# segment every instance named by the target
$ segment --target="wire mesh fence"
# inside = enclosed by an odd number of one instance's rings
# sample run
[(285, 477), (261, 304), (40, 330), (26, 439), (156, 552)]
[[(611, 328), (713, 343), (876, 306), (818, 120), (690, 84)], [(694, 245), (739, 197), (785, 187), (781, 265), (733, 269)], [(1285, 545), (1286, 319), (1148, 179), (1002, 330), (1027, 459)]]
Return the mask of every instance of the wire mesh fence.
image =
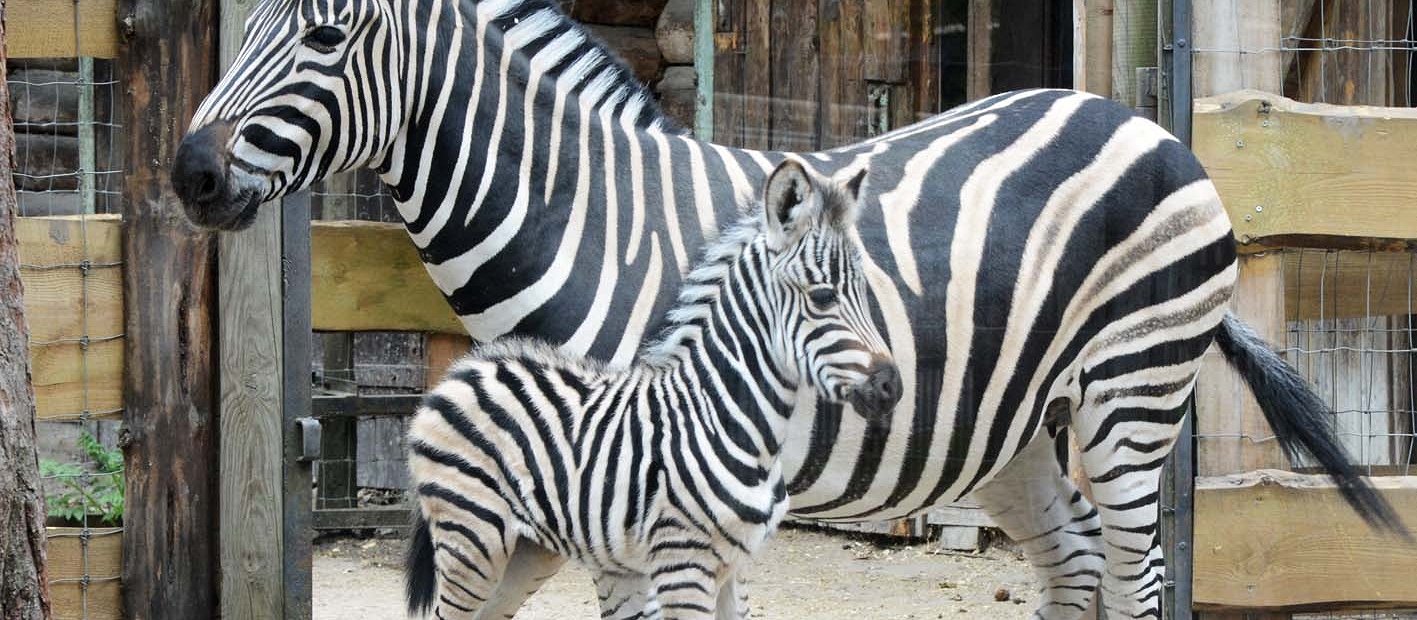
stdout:
[(56, 618), (119, 618), (118, 600), (124, 497), (123, 458), (116, 448), (121, 412), (121, 357), (123, 333), (121, 289), (123, 263), (114, 243), (121, 177), (114, 144), (119, 128), (112, 121), (116, 84), (111, 63), (89, 59), (11, 60), (7, 76), (14, 103), (16, 142), (14, 175), (20, 216), (37, 219), (21, 225), (34, 232), (25, 236), (50, 240), (45, 251), (21, 251), (20, 273), (25, 282), (38, 415), (42, 485), (49, 515), (50, 585)]
[[(1283, 273), (1284, 332), (1278, 339), (1287, 359), (1298, 368), (1334, 412), (1334, 424), (1350, 454), (1372, 474), (1412, 474), (1414, 464), (1413, 362), (1414, 358), (1413, 253), (1333, 250), (1318, 247), (1283, 249)], [(1417, 51), (1417, 0), (1286, 0), (1276, 3), (1221, 2), (1200, 4), (1194, 17), (1196, 45), (1192, 48), (1198, 91), (1251, 88), (1275, 92), (1304, 103), (1411, 107), (1414, 99), (1414, 55)], [(1275, 441), (1272, 436), (1251, 436), (1234, 428), (1252, 428), (1241, 423), (1225, 430), (1199, 428), (1197, 434), (1202, 451), (1229, 441), (1255, 445)], [(1256, 294), (1242, 283), (1238, 295)], [(1236, 394), (1236, 415), (1244, 415)]]
[(6, 66), (16, 139), (13, 172), (18, 202), (21, 273), (25, 288), (32, 375), (36, 396), (42, 489), (48, 512), (49, 585), (55, 619), (120, 618), (121, 541), (124, 528), (124, 462), (118, 443), (122, 410), (122, 293), (123, 263), (117, 235), (123, 165), (121, 153), (122, 128), (115, 122), (121, 92), (113, 61), (85, 57), (76, 1), (73, 35), (75, 56), (62, 58), (11, 58)]

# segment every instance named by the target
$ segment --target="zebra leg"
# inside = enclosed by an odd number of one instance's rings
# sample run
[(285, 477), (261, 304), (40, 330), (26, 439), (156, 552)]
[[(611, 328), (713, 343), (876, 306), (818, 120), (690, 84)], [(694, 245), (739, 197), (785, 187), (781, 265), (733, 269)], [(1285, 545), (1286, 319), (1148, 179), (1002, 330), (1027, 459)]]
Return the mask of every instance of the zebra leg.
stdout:
[(460, 515), (440, 515), (433, 512), (430, 516), (432, 542), (434, 549), (434, 565), (437, 571), (437, 590), (431, 617), (440, 620), (472, 620), (488, 617), (478, 613), (493, 595), (507, 566), (514, 538), (486, 521), (441, 521), (439, 517)]
[(658, 607), (649, 595), (652, 585), (647, 576), (635, 574), (602, 573), (595, 574), (595, 579), (601, 612), (601, 620), (646, 620), (658, 617)]
[(751, 615), (747, 595), (748, 590), (746, 575), (746, 566), (739, 566), (731, 577), (724, 582), (719, 589), (716, 606), (716, 620), (748, 620)]
[(517, 542), (508, 560), (501, 580), (476, 616), (478, 620), (486, 620), (511, 618), (536, 591), (565, 564), (566, 559), (531, 540), (522, 537)]
[[(1159, 543), (1157, 527), (1160, 471), (1179, 432), (1194, 374), (1193, 365), (1188, 375), (1165, 382), (1134, 383), (1135, 376), (1124, 376), (1083, 388), (1087, 404), (1074, 417), (1082, 453), (1083, 468), (1089, 478), (1103, 526), (1102, 535), (1105, 547), (1106, 568), (1102, 580), (1102, 603), (1109, 617), (1126, 618), (1161, 618), (1161, 594), (1164, 581), (1164, 563)], [(1160, 375), (1177, 366), (1142, 373)], [(1131, 381), (1134, 387), (1118, 386)]]
[(649, 579), (652, 586), (653, 598), (646, 607), (645, 618), (671, 620), (714, 620), (716, 602), (719, 596), (720, 582), (717, 576), (721, 567), (705, 566), (701, 559), (681, 558), (677, 561), (660, 561), (655, 564)]
[(1066, 449), (1067, 433), (1063, 430), (1054, 438), (1042, 432), (992, 479), (975, 490), (972, 495), (1001, 529), (1022, 547), (1042, 585), (1042, 598), (1032, 618), (1041, 620), (1077, 620), (1087, 609), (1096, 591), (1104, 564), (1098, 512), (1078, 490), (1059, 461), (1055, 448), (1060, 441)]

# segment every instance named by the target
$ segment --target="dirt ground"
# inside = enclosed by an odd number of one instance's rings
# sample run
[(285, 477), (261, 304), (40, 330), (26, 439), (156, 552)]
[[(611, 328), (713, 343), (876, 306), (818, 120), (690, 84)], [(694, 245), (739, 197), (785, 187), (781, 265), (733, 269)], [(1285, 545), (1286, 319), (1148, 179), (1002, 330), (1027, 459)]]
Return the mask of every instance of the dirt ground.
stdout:
[[(1037, 598), (1030, 568), (1015, 552), (996, 548), (981, 554), (934, 553), (932, 544), (898, 545), (791, 526), (780, 530), (752, 568), (750, 598), (755, 618), (762, 620), (792, 620), (846, 618), (865, 620), (952, 618), (1028, 619)], [(318, 542), (314, 567), (314, 620), (331, 620), (358, 617), (370, 620), (404, 618), (401, 564), (404, 540), (340, 538)], [(530, 620), (561, 620), (598, 617), (593, 586), (587, 572), (571, 564), (543, 587), (516, 618)]]

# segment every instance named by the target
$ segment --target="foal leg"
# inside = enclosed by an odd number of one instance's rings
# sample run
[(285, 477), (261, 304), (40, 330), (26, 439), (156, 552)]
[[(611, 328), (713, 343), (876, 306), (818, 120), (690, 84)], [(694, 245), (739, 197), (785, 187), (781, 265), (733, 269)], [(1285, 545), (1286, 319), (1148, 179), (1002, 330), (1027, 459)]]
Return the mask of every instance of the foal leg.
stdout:
[(740, 566), (729, 579), (725, 580), (719, 590), (716, 606), (716, 620), (748, 620), (751, 615), (748, 600), (748, 591), (746, 573), (747, 566)]
[(477, 620), (500, 620), (512, 617), (537, 590), (565, 564), (565, 558), (528, 539), (519, 539), (507, 562), (502, 578), (477, 615)]
[(972, 495), (1001, 529), (1022, 547), (1042, 585), (1042, 598), (1032, 617), (1038, 620), (1076, 620), (1087, 610), (1096, 591), (1104, 564), (1098, 512), (1078, 490), (1058, 460), (1056, 451), (1059, 441), (1066, 449), (1067, 433), (1064, 429), (1054, 438), (1042, 432), (992, 479), (975, 490)]
[(441, 620), (474, 620), (488, 616), (479, 612), (494, 594), (506, 569), (514, 538), (491, 523), (467, 519), (455, 520), (446, 517), (467, 516), (433, 513), (428, 514), (437, 587), (431, 617)]

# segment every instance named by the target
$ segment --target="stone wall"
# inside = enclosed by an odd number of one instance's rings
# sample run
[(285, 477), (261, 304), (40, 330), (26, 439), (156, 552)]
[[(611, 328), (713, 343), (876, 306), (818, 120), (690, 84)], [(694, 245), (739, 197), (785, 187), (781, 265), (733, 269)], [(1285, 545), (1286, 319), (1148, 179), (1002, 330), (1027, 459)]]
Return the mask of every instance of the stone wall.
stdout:
[(638, 78), (650, 86), (658, 96), (665, 112), (683, 127), (692, 128), (696, 93), (695, 86), (693, 30), (694, 0), (567, 0), (562, 3), (574, 18), (583, 23), (631, 66)]

